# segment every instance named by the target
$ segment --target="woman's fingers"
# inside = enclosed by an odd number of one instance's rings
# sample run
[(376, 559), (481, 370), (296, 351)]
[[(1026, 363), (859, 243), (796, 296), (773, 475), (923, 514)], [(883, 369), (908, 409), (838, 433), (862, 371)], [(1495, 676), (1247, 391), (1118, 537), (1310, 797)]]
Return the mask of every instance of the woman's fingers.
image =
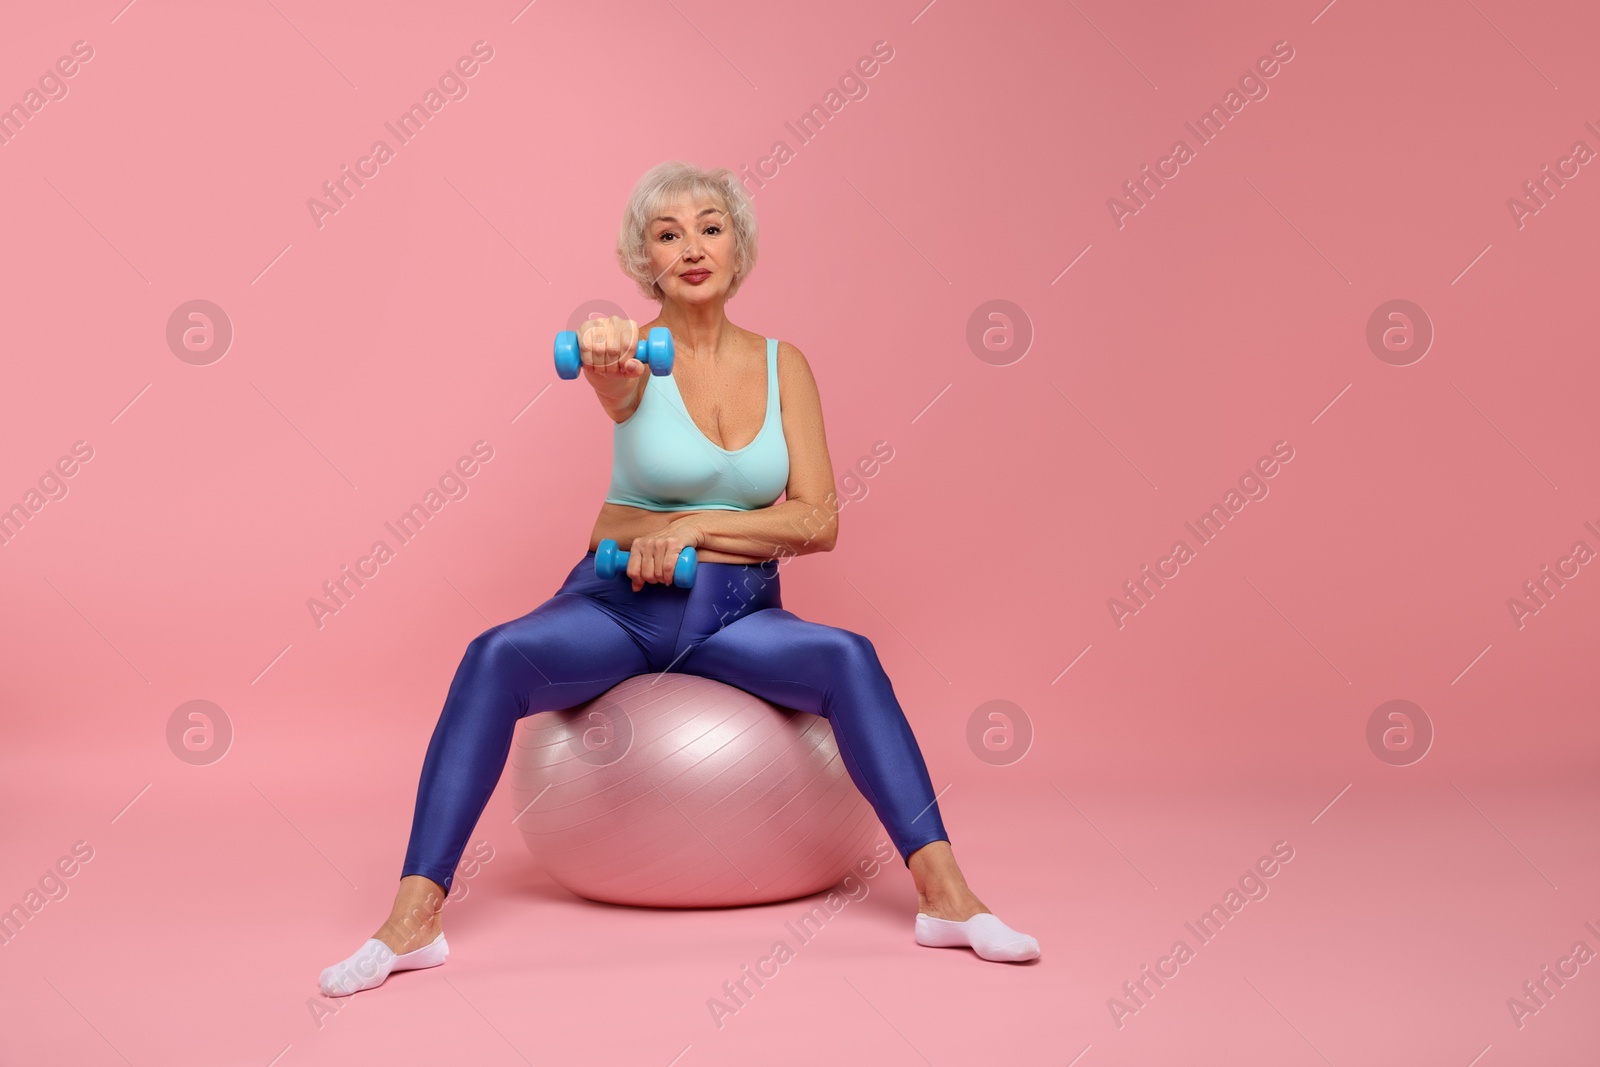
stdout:
[(613, 316), (606, 319), (589, 320), (579, 325), (580, 361), (598, 373), (636, 377), (640, 371), (629, 364), (636, 364), (640, 370), (644, 365), (635, 358), (638, 329), (634, 320)]
[(627, 572), (635, 592), (639, 591), (643, 585), (652, 583), (671, 584), (675, 573), (677, 558), (684, 546), (669, 538), (652, 536), (635, 539), (630, 546)]
[(656, 561), (659, 551), (658, 544), (650, 540), (640, 539), (634, 541), (629, 553), (628, 573), (633, 584), (633, 589), (636, 593), (646, 584), (657, 581), (656, 572)]
[(663, 582), (661, 560), (668, 547), (667, 542), (663, 541), (657, 541), (652, 543), (650, 552), (645, 563), (645, 576), (647, 581), (658, 583)]
[(632, 371), (627, 369), (627, 363), (637, 362), (634, 358), (636, 351), (637, 324), (632, 320), (613, 316), (611, 320), (612, 329), (610, 333), (609, 346), (617, 372), (632, 375)]
[(644, 584), (643, 573), (643, 561), (646, 554), (646, 543), (639, 539), (635, 539), (629, 549), (629, 557), (627, 569), (627, 573), (631, 583), (633, 592), (638, 593)]

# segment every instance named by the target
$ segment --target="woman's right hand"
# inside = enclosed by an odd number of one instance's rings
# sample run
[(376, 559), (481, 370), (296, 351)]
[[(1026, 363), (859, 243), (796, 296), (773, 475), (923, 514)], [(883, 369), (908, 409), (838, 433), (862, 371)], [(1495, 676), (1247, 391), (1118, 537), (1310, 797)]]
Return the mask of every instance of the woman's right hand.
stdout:
[(580, 324), (577, 331), (580, 359), (585, 376), (597, 390), (614, 391), (619, 381), (638, 378), (647, 371), (647, 366), (636, 358), (639, 330), (635, 320), (612, 316), (608, 318), (592, 319)]

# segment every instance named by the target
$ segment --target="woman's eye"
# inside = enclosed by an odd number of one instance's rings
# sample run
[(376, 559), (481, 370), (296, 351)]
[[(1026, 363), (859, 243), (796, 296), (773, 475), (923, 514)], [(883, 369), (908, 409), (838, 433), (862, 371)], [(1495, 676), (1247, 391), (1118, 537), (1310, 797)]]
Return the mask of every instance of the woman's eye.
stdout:
[(708, 234), (713, 233), (721, 233), (721, 225), (713, 224), (708, 226), (706, 231)]

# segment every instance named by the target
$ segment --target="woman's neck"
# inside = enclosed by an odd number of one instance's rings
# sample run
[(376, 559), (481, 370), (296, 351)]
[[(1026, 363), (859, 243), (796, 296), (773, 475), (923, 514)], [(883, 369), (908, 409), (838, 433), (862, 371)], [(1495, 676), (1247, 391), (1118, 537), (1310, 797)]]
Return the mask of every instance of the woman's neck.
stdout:
[(664, 303), (658, 319), (659, 323), (669, 328), (673, 336), (676, 359), (696, 363), (715, 363), (723, 350), (725, 341), (730, 344), (736, 339), (738, 329), (726, 319), (723, 301), (697, 305), (684, 305), (671, 302)]

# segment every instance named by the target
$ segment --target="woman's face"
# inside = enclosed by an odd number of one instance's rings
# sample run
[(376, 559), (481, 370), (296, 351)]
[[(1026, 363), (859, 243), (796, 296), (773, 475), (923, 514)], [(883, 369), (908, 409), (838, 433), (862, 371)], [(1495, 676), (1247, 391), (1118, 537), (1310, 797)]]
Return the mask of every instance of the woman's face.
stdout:
[(685, 304), (698, 304), (724, 299), (733, 281), (734, 241), (723, 202), (719, 198), (684, 195), (679, 200), (665, 202), (648, 224), (648, 243), (652, 272), (666, 299)]

